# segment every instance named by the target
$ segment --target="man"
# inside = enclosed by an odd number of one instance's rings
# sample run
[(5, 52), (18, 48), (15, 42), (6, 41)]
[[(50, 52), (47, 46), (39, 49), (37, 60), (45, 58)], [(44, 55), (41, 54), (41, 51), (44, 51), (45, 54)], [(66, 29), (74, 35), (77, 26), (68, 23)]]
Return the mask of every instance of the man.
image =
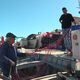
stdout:
[[(10, 77), (8, 76), (12, 75), (12, 80), (17, 80), (19, 80), (19, 76), (16, 77), (16, 79), (14, 79), (13, 75), (14, 76), (15, 73), (16, 75), (16, 69), (17, 57), (18, 55), (22, 55), (22, 56), (26, 54), (24, 54), (18, 53), (14, 47), (13, 44), (15, 41), (16, 36), (12, 33), (11, 34), (10, 32), (6, 34), (6, 40), (2, 45), (0, 48), (0, 63), (3, 74), (5, 77)], [(3, 79), (6, 80), (8, 79)]]
[(68, 52), (71, 51), (72, 46), (70, 45), (72, 45), (71, 42), (71, 29), (72, 21), (75, 25), (76, 24), (74, 19), (72, 15), (69, 13), (67, 13), (67, 10), (64, 6), (62, 9), (63, 13), (60, 18), (59, 20), (62, 25), (62, 29), (64, 38), (64, 43), (65, 47)]

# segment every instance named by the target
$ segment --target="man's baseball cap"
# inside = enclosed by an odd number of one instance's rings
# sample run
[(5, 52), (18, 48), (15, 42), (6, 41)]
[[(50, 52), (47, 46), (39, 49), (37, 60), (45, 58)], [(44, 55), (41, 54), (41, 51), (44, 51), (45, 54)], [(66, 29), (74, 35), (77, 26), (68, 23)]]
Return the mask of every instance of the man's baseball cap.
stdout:
[(67, 10), (67, 8), (65, 7), (63, 7), (62, 10)]
[(10, 32), (6, 34), (6, 37), (10, 37), (15, 38), (17, 37), (12, 33)]

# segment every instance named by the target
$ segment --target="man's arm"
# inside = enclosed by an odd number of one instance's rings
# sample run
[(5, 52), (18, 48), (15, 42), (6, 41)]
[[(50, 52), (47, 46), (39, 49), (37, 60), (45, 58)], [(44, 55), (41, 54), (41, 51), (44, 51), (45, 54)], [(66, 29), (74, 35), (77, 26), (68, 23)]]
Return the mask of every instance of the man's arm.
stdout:
[(75, 26), (76, 24), (76, 22), (73, 16), (70, 14), (71, 16), (71, 20), (74, 24)]
[(75, 19), (73, 22), (75, 26), (76, 24)]
[(62, 14), (61, 17), (59, 19), (60, 23), (62, 23), (62, 16), (63, 18)]
[(8, 60), (11, 66), (14, 66), (15, 64), (15, 62), (8, 58), (9, 57), (4, 56), (4, 59)]

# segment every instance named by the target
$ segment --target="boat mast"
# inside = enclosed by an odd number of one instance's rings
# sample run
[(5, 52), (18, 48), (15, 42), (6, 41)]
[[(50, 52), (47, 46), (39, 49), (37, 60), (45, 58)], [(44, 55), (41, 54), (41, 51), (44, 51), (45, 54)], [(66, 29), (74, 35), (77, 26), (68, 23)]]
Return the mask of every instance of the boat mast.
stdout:
[(80, 0), (78, 0), (79, 5), (78, 10), (79, 8), (79, 15), (80, 13)]

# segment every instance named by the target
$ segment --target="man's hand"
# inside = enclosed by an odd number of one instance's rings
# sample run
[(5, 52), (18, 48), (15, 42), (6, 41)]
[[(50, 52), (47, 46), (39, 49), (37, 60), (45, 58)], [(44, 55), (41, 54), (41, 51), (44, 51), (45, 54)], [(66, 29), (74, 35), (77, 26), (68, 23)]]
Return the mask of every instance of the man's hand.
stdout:
[(9, 57), (4, 56), (6, 60), (8, 60), (10, 62), (11, 66), (15, 66), (16, 65), (15, 62), (8, 58)]
[(11, 60), (10, 61), (11, 66), (15, 66), (15, 62)]
[(73, 21), (74, 25), (76, 25), (76, 23), (77, 22)]

